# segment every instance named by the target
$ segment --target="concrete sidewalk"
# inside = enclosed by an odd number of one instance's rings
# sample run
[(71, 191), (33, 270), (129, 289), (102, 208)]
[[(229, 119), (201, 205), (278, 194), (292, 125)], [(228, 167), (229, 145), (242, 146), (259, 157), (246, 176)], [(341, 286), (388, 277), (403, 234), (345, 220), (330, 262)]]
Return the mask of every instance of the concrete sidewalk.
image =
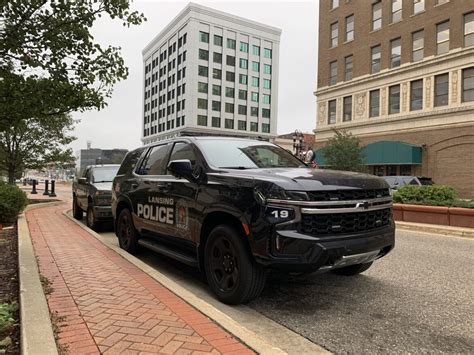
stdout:
[(66, 320), (60, 324), (59, 343), (68, 347), (71, 354), (98, 353), (125, 353), (129, 354), (148, 353), (185, 354), (226, 353), (250, 354), (254, 352), (241, 342), (134, 265), (98, 241), (86, 231), (62, 214), (68, 205), (62, 205), (35, 209), (27, 212), (26, 215), (41, 274), (51, 282), (52, 293), (47, 296), (50, 312)]

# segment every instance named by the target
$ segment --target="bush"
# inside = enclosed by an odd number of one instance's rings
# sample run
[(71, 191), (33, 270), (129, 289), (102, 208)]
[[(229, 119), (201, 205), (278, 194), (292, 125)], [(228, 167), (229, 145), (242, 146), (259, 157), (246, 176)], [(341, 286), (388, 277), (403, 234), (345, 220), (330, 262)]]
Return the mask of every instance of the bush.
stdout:
[(394, 192), (394, 202), (403, 203), (424, 202), (439, 203), (449, 201), (454, 201), (457, 197), (457, 193), (452, 187), (441, 185), (428, 185), (424, 186), (412, 185), (406, 185)]
[(26, 206), (27, 204), (27, 197), (25, 193), (19, 188), (17, 186), (3, 183), (0, 183), (0, 224), (7, 223), (13, 223)]

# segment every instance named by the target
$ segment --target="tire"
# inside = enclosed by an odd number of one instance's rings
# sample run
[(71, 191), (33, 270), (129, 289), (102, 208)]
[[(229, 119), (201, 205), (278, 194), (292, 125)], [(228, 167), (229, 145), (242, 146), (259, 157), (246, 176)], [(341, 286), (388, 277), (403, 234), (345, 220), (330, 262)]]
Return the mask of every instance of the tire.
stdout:
[(370, 263), (357, 264), (337, 269), (333, 270), (333, 272), (340, 275), (349, 276), (353, 276), (361, 273), (365, 271), (370, 268), (373, 263), (374, 262), (368, 262)]
[(83, 212), (82, 208), (80, 208), (77, 202), (77, 198), (75, 195), (73, 196), (72, 209), (73, 217), (77, 220), (82, 220), (83, 216)]
[(87, 226), (93, 230), (98, 230), (99, 226), (99, 224), (96, 220), (92, 206), (88, 206), (88, 208), (86, 214), (86, 222)]
[(126, 251), (132, 254), (137, 253), (139, 249), (138, 240), (139, 235), (133, 224), (133, 221), (131, 213), (129, 209), (125, 208), (120, 213), (117, 220), (117, 226), (116, 233), (119, 240), (119, 246)]
[(244, 237), (233, 228), (227, 225), (219, 225), (212, 230), (206, 242), (204, 259), (205, 271), (209, 286), (221, 302), (232, 305), (245, 303), (259, 296), (265, 286), (266, 274), (265, 269), (254, 261), (242, 239)]

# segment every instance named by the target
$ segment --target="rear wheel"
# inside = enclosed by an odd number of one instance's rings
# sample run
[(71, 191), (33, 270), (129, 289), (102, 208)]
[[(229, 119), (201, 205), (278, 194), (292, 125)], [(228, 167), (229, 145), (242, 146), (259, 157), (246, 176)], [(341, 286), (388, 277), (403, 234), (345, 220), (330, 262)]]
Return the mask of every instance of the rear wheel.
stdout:
[(208, 238), (205, 248), (205, 269), (206, 275), (209, 285), (220, 301), (229, 304), (236, 304), (245, 303), (257, 297), (264, 288), (266, 276), (264, 268), (256, 263), (242, 240), (242, 236), (232, 227), (225, 225), (220, 225), (213, 229)]
[(130, 253), (133, 254), (137, 252), (139, 248), (138, 241), (138, 233), (133, 224), (132, 216), (130, 211), (126, 208), (120, 212), (118, 217), (117, 224), (117, 228), (116, 232), (119, 240), (119, 244), (121, 248)]
[(337, 269), (333, 270), (333, 272), (340, 275), (349, 276), (353, 276), (361, 273), (369, 269), (373, 262), (368, 262), (370, 263), (357, 264)]
[(83, 212), (82, 208), (80, 208), (77, 201), (77, 198), (74, 194), (72, 203), (73, 217), (77, 220), (81, 220), (83, 217)]

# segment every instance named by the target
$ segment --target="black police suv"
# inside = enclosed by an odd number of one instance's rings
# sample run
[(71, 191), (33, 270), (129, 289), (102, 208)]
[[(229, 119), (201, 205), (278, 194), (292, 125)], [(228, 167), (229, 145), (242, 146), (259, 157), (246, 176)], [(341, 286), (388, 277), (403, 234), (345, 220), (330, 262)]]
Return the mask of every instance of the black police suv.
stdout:
[(355, 275), (368, 269), (375, 260), (387, 254), (394, 246), (394, 224), (392, 216), (392, 200), (388, 185), (383, 179), (365, 174), (315, 169), (311, 169), (287, 151), (269, 142), (240, 138), (218, 137), (177, 137), (172, 140), (141, 147), (127, 154), (113, 182), (112, 205), (115, 229), (121, 247), (132, 254), (142, 246), (203, 270), (210, 286), (220, 300), (229, 304), (244, 303), (258, 296), (264, 287), (267, 268), (300, 273), (331, 270), (344, 275)]

